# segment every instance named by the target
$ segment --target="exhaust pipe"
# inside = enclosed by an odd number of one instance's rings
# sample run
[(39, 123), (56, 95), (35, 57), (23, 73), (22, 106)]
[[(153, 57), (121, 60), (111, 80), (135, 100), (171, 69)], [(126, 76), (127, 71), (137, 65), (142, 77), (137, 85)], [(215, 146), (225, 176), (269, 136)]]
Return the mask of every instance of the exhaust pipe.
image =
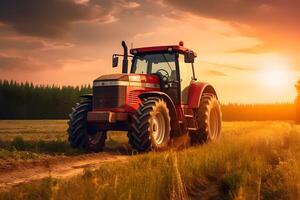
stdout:
[(126, 44), (125, 41), (122, 41), (122, 46), (124, 50), (124, 54), (122, 66), (122, 73), (127, 74), (128, 70), (128, 49)]

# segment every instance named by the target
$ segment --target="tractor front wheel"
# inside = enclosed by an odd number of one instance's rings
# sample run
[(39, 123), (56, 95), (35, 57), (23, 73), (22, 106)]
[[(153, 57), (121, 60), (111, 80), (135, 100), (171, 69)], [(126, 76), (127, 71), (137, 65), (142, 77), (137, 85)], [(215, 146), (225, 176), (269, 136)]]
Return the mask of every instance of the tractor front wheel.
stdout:
[(198, 125), (198, 129), (196, 131), (192, 131), (189, 133), (191, 140), (191, 144), (203, 143), (217, 139), (219, 137), (221, 130), (221, 117), (222, 119), (220, 104), (218, 100), (215, 95), (209, 94), (204, 94), (201, 98), (200, 105), (199, 109), (196, 112), (196, 120)]
[(149, 97), (144, 99), (143, 99), (138, 109), (132, 118), (133, 120), (131, 127), (131, 131), (128, 132), (129, 143), (133, 149), (138, 152), (144, 152), (152, 150), (159, 150), (164, 149), (168, 146), (170, 138), (170, 129), (171, 131), (169, 111), (166, 102), (162, 99), (158, 97)]
[(98, 130), (96, 126), (87, 122), (87, 113), (92, 110), (92, 100), (90, 99), (84, 99), (73, 108), (73, 112), (69, 115), (69, 127), (67, 131), (69, 136), (68, 139), (70, 144), (73, 148), (77, 148), (95, 152), (103, 151), (102, 150), (105, 145), (106, 135), (106, 131), (102, 131)]

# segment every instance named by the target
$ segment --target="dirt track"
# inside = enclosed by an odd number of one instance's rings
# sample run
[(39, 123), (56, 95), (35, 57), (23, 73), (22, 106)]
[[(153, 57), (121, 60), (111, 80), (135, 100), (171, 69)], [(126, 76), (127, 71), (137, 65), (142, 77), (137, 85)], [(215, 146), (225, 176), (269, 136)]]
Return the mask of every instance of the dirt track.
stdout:
[[(43, 179), (50, 176), (54, 178), (66, 178), (77, 175), (82, 174), (85, 168), (92, 170), (97, 169), (103, 163), (120, 161), (125, 162), (131, 157), (129, 152), (122, 148), (116, 149), (106, 149), (109, 151), (105, 152), (91, 154), (87, 154), (76, 156), (69, 157), (63, 156), (58, 156), (36, 161), (29, 162), (25, 162), (1, 163), (0, 168), (0, 190), (5, 190), (9, 189), (14, 186)], [(172, 140), (172, 144), (169, 146), (178, 149), (184, 148), (189, 142), (189, 138), (187, 134), (186, 134)]]
[(0, 190), (5, 190), (10, 188), (16, 185), (30, 182), (42, 179), (50, 176), (54, 178), (65, 178), (80, 174), (87, 168), (92, 170), (95, 169), (103, 163), (119, 161), (124, 161), (124, 162), (128, 159), (129, 155), (124, 155), (108, 153), (99, 153), (97, 154), (93, 154), (83, 155), (71, 157), (64, 157), (60, 156), (46, 160), (39, 161), (30, 163), (24, 163), (19, 165), (12, 168), (8, 168), (5, 170), (1, 170), (0, 175)]

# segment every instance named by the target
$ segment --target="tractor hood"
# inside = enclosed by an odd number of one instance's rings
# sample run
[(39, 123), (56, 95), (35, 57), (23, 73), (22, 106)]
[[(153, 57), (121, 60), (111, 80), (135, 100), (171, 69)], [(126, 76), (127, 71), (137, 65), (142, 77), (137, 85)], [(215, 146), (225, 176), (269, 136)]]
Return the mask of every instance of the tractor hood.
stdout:
[(126, 74), (110, 74), (106, 75), (103, 75), (94, 80), (95, 81), (115, 80), (125, 81), (127, 80), (128, 82), (128, 75)]
[(105, 75), (101, 76), (95, 80), (93, 85), (97, 87), (98, 86), (110, 86), (114, 85), (133, 86), (140, 86), (145, 87), (149, 86), (157, 88), (159, 88), (159, 79), (157, 75), (139, 74), (112, 74), (108, 75)]
[(159, 79), (156, 75), (140, 74), (111, 74), (101, 76), (93, 81), (93, 110), (98, 111), (108, 111), (120, 112), (118, 111), (134, 112), (137, 108), (140, 101), (138, 95), (144, 92), (149, 91), (160, 91)]

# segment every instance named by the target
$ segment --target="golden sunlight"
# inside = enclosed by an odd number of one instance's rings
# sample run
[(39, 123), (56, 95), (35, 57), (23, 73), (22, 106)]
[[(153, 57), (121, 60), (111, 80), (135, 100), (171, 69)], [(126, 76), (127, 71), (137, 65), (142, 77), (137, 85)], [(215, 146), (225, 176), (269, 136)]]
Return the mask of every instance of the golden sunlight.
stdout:
[(290, 86), (291, 73), (290, 71), (291, 67), (289, 62), (285, 57), (278, 55), (268, 55), (262, 59), (262, 61), (261, 65), (262, 69), (260, 72), (261, 80), (261, 84), (265, 86), (269, 89), (284, 89)]

